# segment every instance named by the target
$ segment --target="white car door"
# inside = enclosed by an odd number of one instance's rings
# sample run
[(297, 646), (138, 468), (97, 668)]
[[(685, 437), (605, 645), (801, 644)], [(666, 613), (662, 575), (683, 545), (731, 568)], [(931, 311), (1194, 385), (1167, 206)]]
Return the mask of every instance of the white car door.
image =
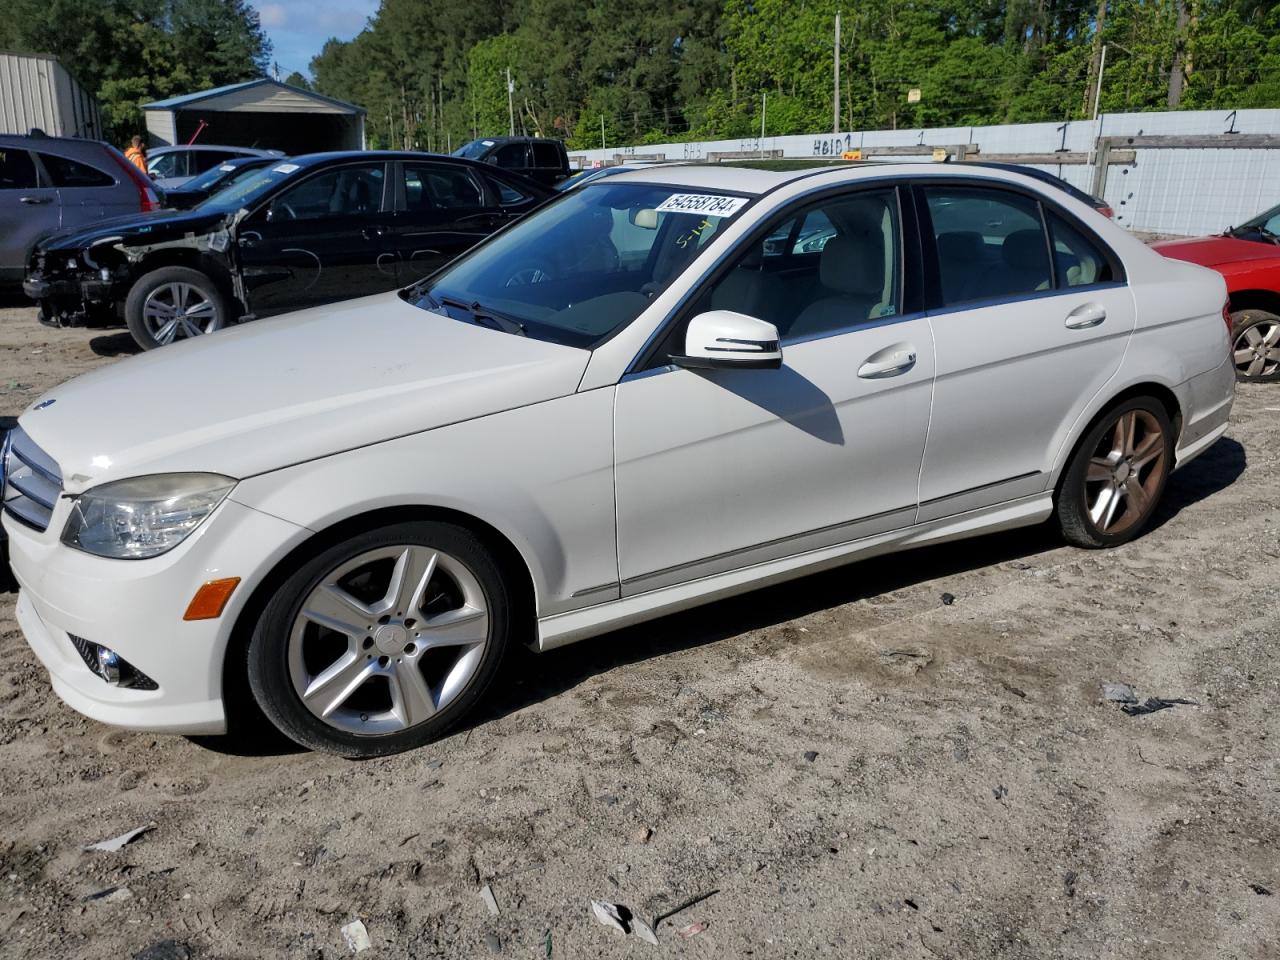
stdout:
[(904, 296), (902, 219), (895, 189), (843, 192), (782, 216), (763, 230), (692, 299), (684, 318), (709, 309), (728, 309), (770, 321), (779, 329), (784, 358), (781, 369), (693, 370), (669, 365), (666, 357), (683, 352), (682, 329), (678, 323), (648, 368), (623, 379), (616, 391), (615, 424), (618, 549), (624, 596), (909, 525), (916, 513), (918, 473), (929, 417), (934, 362), (928, 319), (906, 313), (918, 296), (911, 276)]
[(1081, 411), (1117, 370), (1135, 321), (1134, 303), (1119, 261), (1083, 224), (1013, 186), (973, 186), (971, 182), (917, 186), (917, 202), (923, 213), (926, 263), (936, 249), (937, 308), (929, 311), (938, 358), (932, 421), (921, 474), (921, 523), (1040, 492), (1046, 488), (1055, 457)]

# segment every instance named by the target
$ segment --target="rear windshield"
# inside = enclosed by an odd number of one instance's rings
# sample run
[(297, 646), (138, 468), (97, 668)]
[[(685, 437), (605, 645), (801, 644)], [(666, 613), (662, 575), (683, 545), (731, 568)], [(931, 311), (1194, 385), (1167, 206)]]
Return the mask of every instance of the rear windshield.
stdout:
[(604, 181), (571, 191), (489, 240), (429, 280), (401, 294), (420, 307), (510, 332), (580, 347), (593, 347), (633, 321), (694, 259), (749, 201), (747, 197), (685, 188)]

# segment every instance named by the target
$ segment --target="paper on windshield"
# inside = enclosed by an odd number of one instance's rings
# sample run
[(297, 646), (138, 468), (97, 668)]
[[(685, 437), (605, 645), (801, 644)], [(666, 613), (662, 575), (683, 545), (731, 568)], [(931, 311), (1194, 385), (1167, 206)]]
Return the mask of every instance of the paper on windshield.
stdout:
[(676, 194), (669, 197), (655, 209), (659, 212), (667, 212), (697, 214), (713, 217), (730, 217), (748, 203), (748, 199), (743, 197), (703, 194)]
[(284, 163), (273, 168), (273, 172), (277, 172), (287, 174), (291, 173), (299, 169), (299, 165), (288, 163)]

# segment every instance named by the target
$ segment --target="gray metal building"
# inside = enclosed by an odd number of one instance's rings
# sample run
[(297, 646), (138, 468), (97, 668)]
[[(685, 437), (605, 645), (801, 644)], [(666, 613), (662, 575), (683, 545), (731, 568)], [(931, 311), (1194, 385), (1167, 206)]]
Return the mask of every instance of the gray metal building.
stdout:
[(0, 51), (0, 134), (26, 134), (36, 127), (51, 136), (101, 138), (103, 134), (100, 113), (96, 101), (52, 55)]
[(281, 150), (290, 155), (332, 150), (363, 149), (365, 144), (364, 108), (265, 78), (179, 96), (145, 105), (146, 128), (153, 145), (185, 144), (195, 137), (197, 143), (221, 144)]

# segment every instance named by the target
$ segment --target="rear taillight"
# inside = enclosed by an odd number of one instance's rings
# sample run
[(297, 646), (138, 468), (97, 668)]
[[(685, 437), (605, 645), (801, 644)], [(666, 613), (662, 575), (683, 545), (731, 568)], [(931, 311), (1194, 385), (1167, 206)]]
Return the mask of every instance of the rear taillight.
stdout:
[(144, 213), (154, 211), (160, 208), (158, 197), (151, 183), (134, 164), (112, 147), (107, 147), (108, 152), (112, 159), (137, 189), (139, 196), (140, 212)]
[(1114, 219), (1114, 209), (1108, 206), (1097, 207), (1098, 212), (1109, 219)]
[(1230, 336), (1233, 330), (1233, 321), (1230, 309), (1230, 301), (1228, 300), (1224, 305), (1222, 311), (1223, 319), (1227, 327), (1230, 342)]

